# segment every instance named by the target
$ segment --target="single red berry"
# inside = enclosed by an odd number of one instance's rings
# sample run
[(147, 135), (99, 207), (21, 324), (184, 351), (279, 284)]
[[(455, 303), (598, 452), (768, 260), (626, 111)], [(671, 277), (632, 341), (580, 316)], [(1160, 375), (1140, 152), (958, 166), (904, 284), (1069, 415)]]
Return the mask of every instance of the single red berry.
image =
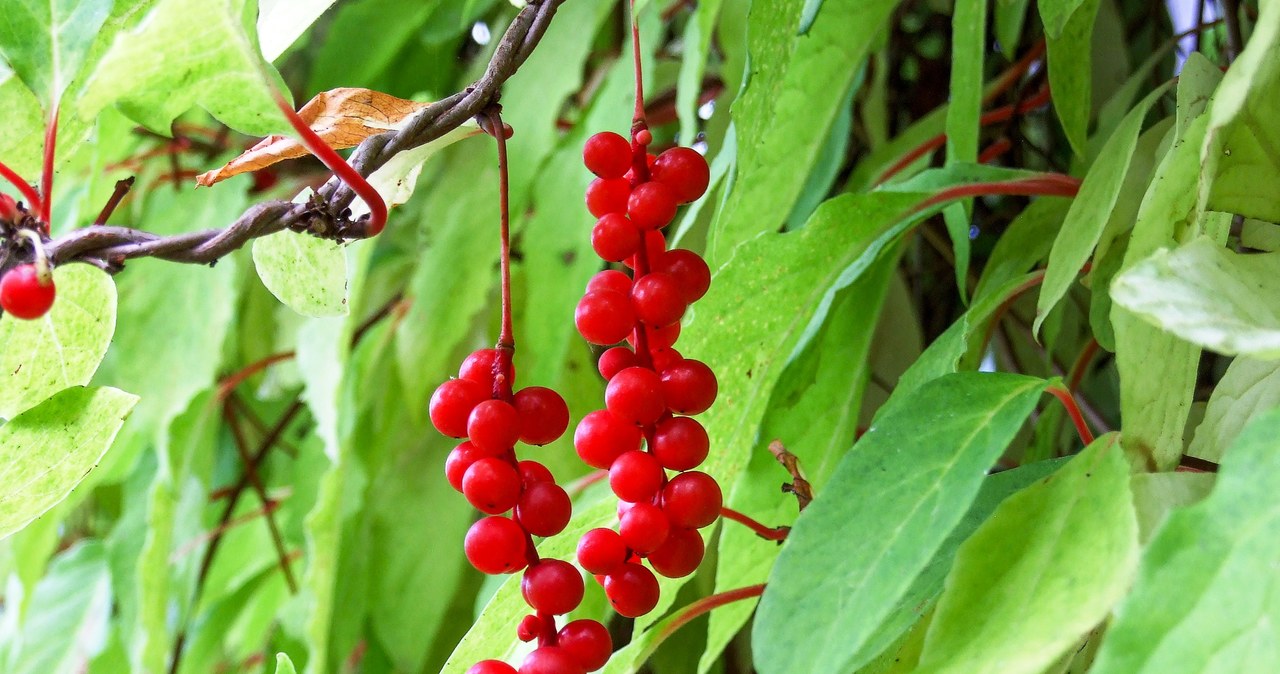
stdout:
[(517, 470), (504, 460), (493, 456), (487, 456), (476, 461), (465, 471), (462, 482), (462, 492), (472, 506), (483, 512), (493, 515), (503, 513), (514, 507), (520, 498), (521, 488), (521, 480)]
[(468, 416), (467, 435), (478, 450), (490, 455), (500, 454), (512, 448), (520, 436), (521, 431), (519, 414), (511, 404), (501, 400), (489, 399), (478, 403)]
[(472, 525), (466, 535), (464, 542), (464, 552), (469, 561), (477, 570), (487, 574), (498, 574), (515, 572), (526, 566), (526, 533), (515, 521), (504, 517), (490, 516), (479, 520)]
[(629, 296), (632, 288), (632, 279), (624, 272), (617, 270), (604, 270), (595, 274), (588, 282), (585, 293), (590, 293), (600, 291), (610, 291)]
[(679, 203), (688, 203), (696, 200), (704, 194), (709, 184), (710, 173), (708, 164), (703, 156), (695, 150), (685, 147), (675, 147), (662, 152), (658, 157), (652, 169), (653, 180), (669, 185)]
[(664, 468), (676, 471), (683, 471), (695, 468), (705, 460), (709, 452), (709, 438), (703, 426), (697, 421), (688, 417), (673, 417), (659, 422), (654, 430), (650, 446), (650, 450)]
[(446, 459), (445, 466), (446, 478), (452, 487), (460, 493), (463, 489), (463, 480), (465, 473), (470, 466), (485, 455), (479, 452), (468, 440), (453, 448)]
[(549, 388), (533, 386), (525, 388), (515, 393), (513, 403), (519, 417), (520, 440), (530, 445), (545, 445), (559, 438), (567, 429), (569, 421), (569, 410), (563, 398), (555, 391)]
[(517, 670), (507, 663), (497, 660), (490, 659), (478, 662), (467, 670), (466, 674), (518, 674)]
[(646, 568), (636, 563), (626, 563), (618, 570), (606, 576), (603, 584), (606, 595), (614, 609), (624, 617), (636, 618), (649, 612), (657, 605), (660, 590), (656, 577)]
[(641, 430), (631, 423), (616, 416), (607, 410), (597, 410), (584, 416), (575, 430), (574, 445), (578, 455), (586, 464), (596, 468), (608, 469), (617, 457), (626, 452), (639, 449), (643, 436)]
[(548, 468), (544, 465), (536, 461), (530, 460), (522, 460), (518, 462), (518, 471), (520, 474), (523, 485), (527, 486), (539, 482), (554, 482), (554, 477)]
[(468, 417), (477, 405), (489, 398), (490, 391), (473, 381), (464, 379), (452, 379), (441, 384), (434, 392), (429, 404), (429, 416), (435, 428), (444, 435), (456, 438), (467, 437)]
[(577, 557), (579, 564), (590, 574), (608, 574), (619, 568), (626, 560), (628, 552), (626, 544), (618, 533), (611, 529), (597, 528), (584, 533), (577, 544)]
[(647, 326), (664, 326), (678, 322), (684, 314), (687, 304), (681, 286), (673, 276), (659, 271), (642, 276), (635, 282), (632, 291), (632, 299), (637, 318)]
[(612, 653), (612, 642), (608, 630), (598, 621), (587, 619), (580, 619), (568, 623), (558, 631), (557, 640), (558, 646), (573, 657), (579, 664), (589, 672), (602, 668), (608, 661)]
[(635, 133), (633, 137), (636, 144), (642, 146), (646, 146), (653, 142), (652, 132), (647, 129), (641, 129)]
[(556, 559), (543, 559), (525, 571), (521, 584), (522, 594), (526, 602), (537, 611), (557, 615), (567, 613), (578, 607), (583, 597), (584, 587), (582, 578), (577, 568), (565, 561)]
[(721, 490), (715, 479), (705, 473), (694, 471), (688, 471), (680, 474), (671, 479), (662, 490), (662, 509), (667, 515), (672, 525), (690, 529), (702, 528), (711, 524), (719, 517), (723, 499)]
[(661, 489), (666, 476), (659, 462), (649, 453), (637, 450), (624, 453), (617, 458), (609, 469), (609, 481), (611, 489), (620, 500), (635, 503), (649, 502)]
[(666, 184), (659, 182), (647, 182), (636, 186), (629, 195), (626, 210), (634, 226), (640, 230), (655, 230), (667, 226), (675, 216), (677, 205), (675, 192)]
[(628, 547), (638, 554), (646, 555), (656, 550), (665, 542), (670, 530), (670, 524), (662, 509), (649, 503), (637, 503), (621, 517), (619, 525), (619, 534)]
[[(645, 249), (647, 258), (652, 266), (652, 262), (658, 259), (665, 252), (666, 246), (666, 242), (665, 237), (660, 230), (651, 230), (645, 232)], [(636, 257), (634, 256), (623, 261), (623, 264), (632, 269), (636, 268)]]
[[(494, 366), (499, 358), (499, 349), (480, 349), (468, 355), (462, 363), (459, 369), (459, 378), (474, 381), (491, 391), (494, 383)], [(514, 381), (515, 375), (514, 366), (508, 365), (508, 370), (505, 374), (509, 381)]]
[(575, 324), (580, 334), (589, 342), (602, 345), (612, 344), (622, 341), (635, 325), (635, 316), (630, 297), (611, 291), (596, 291), (587, 293), (579, 302), (575, 311)]
[(641, 233), (629, 219), (620, 213), (609, 213), (599, 219), (592, 230), (591, 237), (592, 248), (601, 259), (611, 262), (619, 262), (634, 255), (639, 248), (641, 241)]
[(651, 358), (653, 365), (655, 371), (661, 371), (684, 359), (678, 350), (671, 348), (658, 348), (651, 351)]
[(606, 386), (605, 397), (606, 408), (615, 415), (622, 419), (641, 426), (651, 424), (658, 420), (666, 408), (662, 395), (662, 388), (660, 376), (651, 369), (636, 366), (627, 368), (617, 373)]
[(584, 668), (568, 653), (558, 646), (542, 646), (531, 652), (523, 661), (519, 670), (519, 674), (585, 674)]
[(537, 638), (542, 634), (543, 626), (543, 622), (535, 615), (530, 614), (525, 616), (521, 621), (517, 627), (517, 635), (520, 640), (524, 642), (528, 642)]
[(655, 572), (670, 578), (680, 578), (691, 574), (696, 571), (705, 555), (705, 544), (700, 534), (695, 530), (680, 528), (672, 528), (665, 542), (647, 557)]
[(610, 213), (626, 213), (631, 190), (629, 181), (624, 178), (608, 179), (597, 178), (590, 183), (586, 192), (586, 204), (589, 211), (592, 215), (598, 218)]
[(711, 281), (711, 272), (703, 258), (694, 252), (684, 249), (673, 249), (663, 253), (654, 261), (653, 269), (670, 275), (676, 279), (681, 289), (686, 302), (690, 304), (702, 298), (709, 288)]
[(631, 166), (632, 157), (630, 143), (622, 136), (616, 133), (606, 131), (597, 133), (587, 139), (583, 149), (583, 160), (589, 171), (602, 178), (621, 178)]
[(718, 385), (715, 375), (707, 365), (694, 359), (685, 359), (663, 369), (661, 376), (661, 388), (664, 401), (673, 412), (689, 415), (699, 414), (709, 408), (715, 400), (718, 390)]
[(564, 489), (552, 482), (535, 482), (524, 489), (515, 508), (516, 519), (526, 531), (533, 535), (545, 537), (555, 535), (564, 530), (570, 520), (572, 512), (571, 500)]
[(21, 214), (18, 209), (16, 201), (11, 197), (5, 194), (0, 193), (0, 220), (11, 222), (16, 222)]
[(600, 373), (607, 381), (620, 371), (637, 364), (637, 358), (635, 352), (624, 346), (608, 348), (598, 359), (598, 369)]

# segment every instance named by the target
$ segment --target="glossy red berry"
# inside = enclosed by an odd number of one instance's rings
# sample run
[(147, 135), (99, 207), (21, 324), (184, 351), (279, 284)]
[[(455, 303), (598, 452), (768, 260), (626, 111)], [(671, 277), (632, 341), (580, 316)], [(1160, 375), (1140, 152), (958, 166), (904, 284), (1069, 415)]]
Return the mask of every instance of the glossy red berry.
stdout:
[(625, 178), (609, 179), (597, 178), (590, 183), (586, 192), (586, 204), (592, 215), (598, 218), (610, 213), (626, 213), (631, 189), (629, 182)]
[(629, 296), (632, 288), (632, 278), (620, 270), (605, 270), (595, 274), (588, 282), (585, 293), (590, 293), (600, 291), (610, 291)]
[(710, 173), (708, 164), (703, 156), (695, 150), (685, 147), (673, 147), (661, 153), (654, 164), (651, 172), (654, 180), (667, 185), (672, 189), (678, 202), (687, 203), (694, 201), (704, 194), (709, 184)]
[(680, 528), (672, 528), (663, 544), (656, 550), (648, 555), (647, 559), (656, 572), (669, 578), (680, 578), (691, 574), (696, 571), (705, 555), (705, 545), (700, 534), (695, 530)]
[(476, 405), (469, 415), (467, 425), (467, 435), (477, 449), (489, 455), (496, 455), (511, 449), (519, 438), (521, 430), (519, 414), (511, 404), (501, 400), (491, 399), (483, 401)]
[(572, 510), (571, 500), (565, 490), (553, 482), (536, 482), (527, 486), (519, 498), (515, 511), (516, 518), (523, 528), (533, 535), (545, 537), (555, 535), (563, 531), (571, 518)]
[(563, 398), (555, 391), (548, 388), (535, 386), (525, 388), (515, 393), (513, 403), (519, 417), (520, 440), (530, 445), (545, 445), (558, 439), (567, 429), (569, 421), (569, 410)]
[(641, 129), (635, 132), (633, 138), (636, 144), (642, 146), (647, 146), (653, 142), (653, 137), (651, 131), (647, 129)]
[(585, 669), (568, 653), (558, 646), (542, 646), (531, 652), (523, 661), (519, 670), (519, 674), (585, 674)]
[(641, 241), (641, 233), (629, 219), (620, 213), (609, 213), (598, 220), (591, 233), (592, 248), (600, 258), (612, 262), (619, 262), (634, 255), (639, 248)]
[(654, 429), (650, 450), (664, 468), (675, 471), (683, 471), (695, 468), (705, 460), (709, 452), (709, 438), (703, 426), (697, 421), (688, 417), (673, 417), (659, 422)]
[(635, 352), (624, 346), (608, 348), (600, 357), (597, 364), (599, 372), (607, 381), (620, 371), (629, 367), (635, 366), (638, 362)]
[(518, 462), (518, 471), (521, 477), (522, 484), (526, 486), (539, 482), (554, 482), (554, 477), (548, 468), (544, 465), (536, 461), (530, 460), (522, 460)]
[(468, 468), (485, 455), (476, 450), (468, 440), (460, 444), (453, 449), (446, 458), (445, 467), (446, 478), (452, 487), (460, 493), (463, 489), (463, 478)]
[(688, 471), (680, 474), (671, 479), (662, 490), (662, 508), (673, 526), (691, 529), (701, 528), (712, 524), (719, 516), (722, 504), (722, 492), (717, 482), (710, 475), (696, 471)]
[(607, 629), (598, 621), (587, 619), (580, 619), (568, 623), (558, 631), (557, 640), (558, 646), (570, 655), (587, 671), (595, 671), (603, 667), (607, 663), (612, 652), (612, 641)]
[(570, 612), (580, 604), (584, 593), (584, 586), (582, 578), (576, 567), (566, 561), (555, 559), (543, 559), (525, 571), (521, 584), (522, 595), (527, 603), (537, 611), (557, 615)]
[(469, 562), (482, 573), (491, 574), (511, 573), (522, 569), (526, 564), (526, 534), (517, 523), (505, 517), (489, 516), (475, 522), (467, 532), (464, 542), (464, 551)]
[(653, 266), (654, 270), (669, 274), (677, 280), (687, 303), (692, 303), (702, 298), (709, 288), (711, 281), (711, 271), (703, 258), (694, 252), (684, 249), (673, 249), (663, 253), (655, 262)]
[(0, 220), (7, 221), (12, 223), (17, 221), (21, 214), (18, 209), (16, 201), (11, 197), (5, 194), (0, 194)]
[(650, 453), (634, 450), (625, 453), (618, 457), (609, 468), (609, 484), (615, 495), (621, 500), (633, 503), (649, 502), (662, 488), (665, 474), (659, 462)]
[(622, 616), (634, 618), (652, 611), (659, 599), (659, 587), (656, 577), (646, 568), (636, 563), (626, 563), (618, 570), (606, 576), (603, 584), (606, 595), (614, 609)]
[(666, 273), (654, 272), (643, 276), (636, 281), (632, 289), (632, 299), (637, 318), (647, 326), (661, 327), (677, 322), (684, 314), (687, 304), (682, 288), (676, 278)]
[(662, 394), (661, 380), (658, 374), (651, 370), (641, 367), (631, 367), (618, 372), (607, 384), (605, 392), (606, 408), (619, 418), (638, 425), (647, 425), (657, 421), (666, 409)]
[(627, 420), (619, 418), (607, 410), (598, 410), (585, 415), (575, 430), (574, 443), (578, 456), (587, 464), (595, 468), (608, 469), (618, 456), (626, 452), (639, 449), (643, 436), (641, 430)]
[(521, 488), (521, 479), (516, 469), (504, 460), (496, 457), (488, 456), (475, 461), (465, 472), (462, 481), (462, 492), (472, 506), (483, 512), (493, 515), (503, 513), (514, 507), (520, 498)]
[(635, 316), (630, 297), (613, 291), (596, 291), (587, 293), (578, 303), (575, 313), (575, 324), (580, 334), (589, 342), (602, 345), (614, 344), (623, 340), (635, 326)]
[(496, 660), (485, 660), (475, 664), (467, 670), (466, 674), (517, 674), (517, 670), (510, 665), (504, 662)]
[(478, 404), (489, 398), (490, 391), (483, 386), (473, 381), (465, 379), (454, 379), (445, 382), (438, 387), (433, 394), (429, 404), (429, 416), (435, 428), (444, 435), (456, 438), (466, 437), (469, 415)]
[(588, 170), (602, 178), (622, 178), (630, 168), (632, 159), (630, 143), (622, 136), (616, 133), (606, 131), (597, 133), (587, 139), (583, 149), (583, 161)]
[(715, 400), (718, 390), (717, 380), (710, 368), (700, 361), (692, 359), (685, 359), (664, 369), (661, 375), (661, 388), (664, 401), (673, 412), (689, 415), (699, 414), (709, 408)]
[(608, 574), (616, 570), (625, 562), (628, 553), (626, 545), (617, 531), (605, 528), (597, 528), (588, 531), (580, 538), (577, 547), (577, 558), (579, 563), (589, 574)]
[(655, 371), (661, 371), (681, 361), (683, 358), (679, 351), (672, 348), (658, 348), (651, 351), (651, 358)]
[(6, 313), (16, 318), (31, 320), (43, 316), (53, 304), (56, 293), (55, 286), (51, 278), (42, 281), (35, 265), (25, 264), (10, 269), (0, 280), (0, 305)]
[(671, 222), (675, 215), (677, 206), (676, 193), (667, 185), (660, 182), (647, 182), (636, 186), (629, 194), (626, 211), (634, 226), (640, 230), (654, 230), (664, 227)]
[[(494, 381), (494, 365), (498, 359), (499, 351), (495, 349), (480, 349), (468, 355), (462, 363), (459, 369), (459, 378), (474, 381), (491, 391)], [(513, 381), (515, 374), (514, 367), (509, 365), (510, 369), (505, 375)]]
[(529, 642), (539, 637), (543, 629), (543, 621), (533, 614), (525, 616), (517, 626), (517, 637), (524, 642)]
[(646, 555), (658, 549), (666, 540), (670, 530), (670, 524), (662, 509), (649, 503), (637, 503), (620, 518), (619, 535), (629, 548), (639, 555)]

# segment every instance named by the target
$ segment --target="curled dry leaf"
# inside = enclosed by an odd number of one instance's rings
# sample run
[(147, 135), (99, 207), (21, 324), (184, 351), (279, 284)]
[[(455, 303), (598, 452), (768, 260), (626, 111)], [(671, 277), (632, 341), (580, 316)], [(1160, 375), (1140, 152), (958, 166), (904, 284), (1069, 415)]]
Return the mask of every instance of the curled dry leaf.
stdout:
[[(412, 115), (431, 103), (403, 99), (380, 92), (361, 88), (337, 88), (317, 94), (298, 111), (299, 116), (329, 145), (336, 149), (353, 147), (369, 136), (400, 128)], [(296, 139), (274, 134), (265, 138), (251, 148), (222, 167), (199, 175), (195, 180), (199, 186), (208, 186), (242, 173), (258, 170), (284, 160), (300, 157), (310, 152)]]

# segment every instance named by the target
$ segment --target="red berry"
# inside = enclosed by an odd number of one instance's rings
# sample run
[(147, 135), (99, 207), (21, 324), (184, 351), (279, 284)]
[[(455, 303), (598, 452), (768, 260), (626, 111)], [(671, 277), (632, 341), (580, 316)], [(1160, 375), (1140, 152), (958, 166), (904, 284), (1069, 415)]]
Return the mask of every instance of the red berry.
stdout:
[(694, 201), (704, 194), (709, 184), (709, 167), (704, 157), (695, 150), (685, 147), (675, 147), (662, 152), (658, 157), (652, 168), (653, 180), (666, 184), (671, 188), (678, 202), (687, 203)]
[(55, 286), (51, 278), (42, 282), (35, 264), (24, 264), (9, 270), (0, 280), (0, 306), (6, 312), (16, 318), (31, 320), (43, 316), (53, 304), (56, 293)]
[(15, 222), (21, 214), (14, 199), (6, 194), (0, 194), (0, 220), (11, 222)]
[(619, 534), (628, 547), (638, 554), (646, 555), (658, 549), (665, 541), (670, 530), (670, 525), (666, 516), (660, 508), (649, 503), (637, 503), (620, 518)]
[(592, 230), (591, 241), (593, 249), (600, 258), (610, 262), (619, 262), (634, 255), (639, 248), (641, 241), (641, 233), (629, 219), (620, 213), (609, 213), (599, 219)]
[(512, 405), (502, 400), (490, 399), (478, 403), (468, 417), (467, 434), (474, 446), (479, 450), (490, 455), (500, 454), (512, 448), (520, 436), (520, 415)]
[(586, 293), (608, 290), (629, 296), (632, 288), (632, 278), (623, 272), (618, 270), (605, 270), (595, 274), (589, 281), (586, 287)]
[(583, 597), (584, 587), (582, 578), (576, 567), (566, 561), (555, 559), (544, 559), (525, 570), (521, 585), (522, 595), (527, 603), (537, 611), (557, 615), (567, 613), (578, 607)]
[(604, 666), (612, 653), (612, 641), (607, 629), (599, 622), (587, 618), (568, 622), (557, 634), (557, 645), (571, 656), (588, 671), (596, 671)]
[(687, 303), (692, 303), (702, 298), (709, 288), (711, 281), (711, 272), (705, 261), (697, 253), (684, 249), (672, 249), (661, 254), (654, 262), (653, 269), (668, 274), (677, 280)]
[(617, 457), (625, 452), (639, 449), (643, 436), (639, 428), (606, 410), (598, 410), (585, 415), (579, 423), (575, 431), (574, 444), (578, 455), (585, 463), (596, 468), (608, 469)]
[(607, 574), (613, 572), (625, 562), (628, 553), (626, 545), (619, 534), (611, 529), (597, 528), (584, 533), (577, 544), (577, 557), (579, 564), (590, 574)]
[(695, 468), (705, 460), (709, 451), (709, 438), (703, 426), (694, 419), (687, 417), (672, 417), (658, 423), (654, 430), (650, 446), (650, 450), (664, 468), (676, 471), (683, 471)]
[(674, 364), (680, 362), (683, 358), (679, 351), (671, 348), (660, 348), (652, 351), (651, 358), (653, 365), (655, 371), (662, 371)]
[(624, 617), (636, 618), (649, 612), (657, 605), (660, 590), (657, 580), (647, 568), (635, 563), (626, 563), (617, 571), (606, 576), (603, 584), (606, 595), (614, 609)]
[(532, 535), (545, 537), (555, 535), (563, 531), (571, 518), (572, 510), (571, 500), (564, 489), (552, 482), (536, 482), (527, 486), (520, 496), (515, 512), (516, 518), (524, 529)]
[(478, 404), (489, 398), (490, 391), (473, 381), (464, 379), (452, 379), (441, 384), (434, 392), (429, 404), (429, 416), (435, 428), (444, 435), (456, 438), (467, 437), (468, 417)]
[(717, 482), (710, 475), (696, 471), (688, 471), (680, 474), (671, 479), (662, 490), (662, 508), (673, 526), (694, 529), (705, 527), (714, 522), (719, 516), (722, 504), (722, 492)]
[(639, 367), (629, 367), (617, 373), (606, 386), (605, 399), (607, 409), (619, 418), (638, 425), (648, 425), (658, 420), (666, 408), (662, 395), (662, 388), (660, 376), (650, 369)]
[(468, 669), (466, 674), (518, 674), (516, 669), (510, 665), (498, 660), (485, 660), (477, 663)]
[(643, 275), (635, 282), (631, 293), (636, 315), (641, 322), (648, 326), (665, 326), (677, 322), (684, 314), (687, 305), (684, 294), (678, 281), (673, 276), (660, 272)]
[(586, 166), (591, 172), (603, 178), (621, 178), (631, 166), (632, 157), (630, 143), (621, 135), (611, 132), (599, 132), (587, 139), (583, 149), (583, 159)]
[(692, 359), (685, 359), (664, 369), (661, 375), (661, 388), (664, 401), (673, 412), (690, 415), (698, 414), (709, 408), (715, 400), (718, 390), (717, 380), (710, 368), (700, 361)]
[(584, 668), (568, 653), (558, 646), (542, 646), (530, 653), (523, 661), (519, 670), (519, 674), (585, 674)]
[(511, 573), (519, 570), (526, 565), (526, 534), (517, 523), (505, 517), (491, 516), (479, 520), (472, 525), (466, 535), (464, 542), (464, 551), (470, 563), (482, 573), (492, 574)]
[[(494, 381), (494, 365), (498, 358), (500, 352), (496, 349), (480, 349), (468, 355), (462, 363), (459, 369), (459, 378), (474, 381), (491, 391)], [(505, 373), (509, 380), (513, 382), (515, 375), (514, 367), (509, 365), (509, 371)]]
[(527, 486), (539, 482), (554, 482), (554, 477), (548, 468), (544, 465), (536, 461), (530, 460), (522, 460), (518, 462), (518, 471), (520, 474), (523, 485)]
[(666, 184), (659, 182), (646, 182), (637, 186), (631, 191), (627, 203), (626, 211), (635, 227), (641, 230), (654, 230), (667, 226), (675, 216), (677, 205), (676, 193)]
[[(652, 262), (658, 260), (661, 255), (665, 252), (666, 246), (666, 241), (661, 231), (657, 230), (645, 231), (645, 247), (647, 259), (652, 267)], [(624, 265), (630, 268), (634, 269), (636, 265), (636, 259), (634, 256), (623, 261)]]
[(624, 453), (617, 458), (609, 469), (609, 483), (614, 493), (620, 500), (635, 503), (649, 502), (661, 489), (666, 476), (659, 462), (649, 453), (637, 450)]
[(525, 616), (521, 621), (517, 627), (517, 635), (520, 640), (524, 642), (528, 642), (537, 638), (542, 633), (543, 627), (542, 621), (535, 615), (530, 614)]
[(455, 447), (446, 458), (445, 467), (446, 478), (452, 487), (460, 493), (463, 489), (463, 478), (467, 469), (485, 455), (480, 452), (467, 440)]
[(701, 536), (695, 530), (680, 528), (672, 528), (665, 542), (647, 557), (654, 570), (658, 573), (669, 578), (678, 578), (686, 576), (696, 571), (705, 555), (705, 545)]
[(569, 410), (563, 398), (552, 389), (534, 386), (522, 389), (514, 394), (514, 405), (519, 417), (520, 440), (530, 445), (545, 445), (559, 438), (567, 429), (569, 421)]
[(598, 218), (610, 213), (626, 213), (631, 189), (629, 181), (624, 178), (608, 179), (597, 178), (590, 183), (586, 192), (586, 205), (591, 214)]
[(630, 349), (624, 346), (608, 348), (598, 359), (598, 369), (600, 373), (607, 381), (620, 371), (637, 364), (636, 354)]
[(653, 142), (652, 132), (647, 129), (641, 129), (635, 133), (633, 137), (635, 142), (637, 145), (646, 146)]
[(613, 344), (622, 341), (635, 325), (635, 315), (629, 296), (611, 291), (588, 292), (578, 303), (575, 313), (575, 324), (580, 334), (589, 342), (602, 345)]
[(462, 482), (464, 496), (472, 506), (483, 512), (493, 515), (503, 513), (514, 507), (520, 498), (521, 488), (521, 479), (515, 468), (501, 458), (489, 456), (478, 460), (465, 471)]

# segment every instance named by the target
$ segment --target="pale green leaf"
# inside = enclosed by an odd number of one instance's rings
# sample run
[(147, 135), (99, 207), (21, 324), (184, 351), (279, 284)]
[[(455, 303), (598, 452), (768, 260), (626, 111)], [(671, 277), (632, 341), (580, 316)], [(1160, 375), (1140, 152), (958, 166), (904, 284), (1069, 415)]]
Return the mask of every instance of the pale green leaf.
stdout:
[(5, 3), (4, 11), (0, 15), (0, 54), (29, 89), (36, 93), (50, 113), (57, 107), (63, 94), (82, 66), (94, 39), (111, 11), (112, 0), (12, 0)]
[(1066, 29), (1069, 21), (1089, 0), (1037, 0), (1037, 7), (1047, 36), (1053, 38), (1059, 38)]
[(35, 588), (30, 604), (32, 609), (25, 617), (20, 635), (5, 670), (11, 674), (74, 674), (84, 671), (89, 661), (104, 648), (111, 611), (111, 580), (103, 546), (100, 542), (88, 540), (79, 543), (56, 558)]
[[(983, 93), (984, 55), (986, 48), (987, 0), (958, 0), (955, 5), (952, 20), (953, 37), (952, 42), (950, 91), (945, 130), (947, 141), (947, 164), (977, 161)], [(954, 266), (957, 287), (961, 298), (968, 298), (968, 280), (972, 200), (965, 200), (960, 203), (948, 206), (943, 212), (945, 224), (952, 243), (955, 261)]]
[[(1088, 129), (1091, 113), (1092, 67), (1091, 48), (1094, 24), (1100, 0), (1040, 0), (1040, 11), (1046, 25), (1047, 61), (1049, 85), (1053, 93), (1054, 109), (1072, 149), (1080, 156), (1086, 152)], [(1049, 16), (1045, 17), (1046, 7), (1053, 7)]]
[(276, 653), (276, 663), (275, 674), (296, 674), (296, 669), (291, 659), (284, 653)]
[(273, 61), (281, 56), (336, 0), (261, 0), (258, 4), (257, 32), (260, 37), (261, 52), (267, 61)]
[[(395, 58), (422, 28), (435, 9), (441, 4), (440, 0), (428, 0), (406, 3), (396, 0), (359, 0), (339, 4), (327, 28), (331, 35), (342, 39), (329, 39), (319, 44), (311, 66), (311, 76), (306, 84), (308, 90), (321, 91), (343, 86), (370, 86), (372, 80), (394, 63)], [(358, 58), (353, 58), (351, 45), (361, 45)]]
[(1146, 545), (1171, 512), (1198, 502), (1208, 495), (1216, 480), (1215, 473), (1177, 472), (1141, 473), (1132, 476), (1130, 483), (1138, 525), (1140, 543)]
[(20, 175), (36, 176), (42, 161), (42, 134), (44, 119), (40, 102), (34, 93), (0, 61), (0, 114), (6, 122), (0, 126), (0, 153), (6, 164)]
[(1207, 405), (1203, 419), (1197, 427), (1187, 450), (1187, 454), (1220, 464), (1224, 450), (1234, 442), (1238, 433), (1254, 419), (1272, 409), (1280, 407), (1280, 361), (1260, 361), (1244, 357), (1237, 357), (1231, 363), (1214, 388)]
[(343, 316), (349, 312), (347, 287), (347, 265), (343, 247), (332, 241), (288, 230), (284, 230), (255, 240), (252, 246), (252, 256), (259, 277), (276, 298), (301, 315), (315, 317)]

